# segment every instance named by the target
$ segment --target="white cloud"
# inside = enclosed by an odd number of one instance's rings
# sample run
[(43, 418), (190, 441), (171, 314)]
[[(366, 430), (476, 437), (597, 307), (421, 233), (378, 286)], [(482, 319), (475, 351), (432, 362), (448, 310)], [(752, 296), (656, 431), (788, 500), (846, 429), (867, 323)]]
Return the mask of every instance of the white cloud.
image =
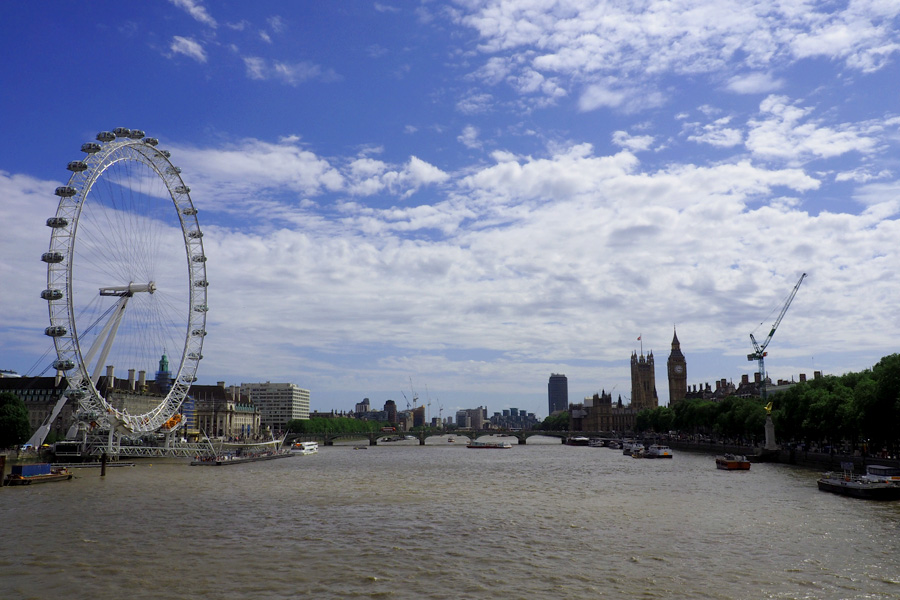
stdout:
[(173, 53), (185, 55), (204, 64), (207, 60), (206, 52), (200, 44), (191, 38), (186, 38), (179, 36), (174, 36), (169, 48)]
[(688, 140), (711, 145), (720, 148), (727, 148), (739, 145), (743, 142), (743, 133), (738, 129), (726, 126), (731, 122), (731, 117), (724, 117), (702, 126), (696, 123), (685, 123), (685, 129), (695, 132), (687, 136)]
[[(481, 40), (480, 51), (489, 57), (476, 74), (491, 82), (509, 81), (520, 90), (537, 91), (538, 75), (556, 74), (564, 79), (557, 83), (559, 90), (583, 82), (598, 81), (597, 87), (589, 85), (581, 100), (582, 110), (622, 106), (624, 92), (599, 81), (610, 75), (629, 77), (632, 87), (669, 73), (684, 74), (729, 73), (740, 68), (751, 73), (730, 78), (728, 88), (737, 93), (767, 93), (780, 89), (784, 82), (759, 69), (783, 68), (806, 58), (819, 56), (842, 62), (848, 70), (872, 72), (883, 68), (900, 49), (894, 22), (900, 13), (900, 4), (887, 2), (852, 2), (840, 7), (826, 5), (753, 3), (740, 0), (683, 0), (675, 2), (651, 0), (640, 5), (574, 2), (522, 3), (516, 0), (499, 0), (467, 6), (471, 11), (457, 13), (458, 22), (475, 30)], [(660, 105), (653, 101), (644, 108)]]
[(741, 94), (751, 94), (768, 93), (776, 91), (784, 86), (784, 80), (773, 78), (771, 74), (767, 73), (752, 73), (744, 75), (737, 75), (729, 79), (726, 87), (730, 91)]
[(482, 143), (478, 138), (480, 132), (477, 127), (471, 125), (467, 125), (456, 139), (465, 146), (471, 149), (477, 149), (482, 147)]
[(578, 103), (579, 110), (586, 112), (602, 108), (613, 108), (625, 113), (634, 113), (650, 108), (662, 106), (665, 102), (664, 96), (657, 91), (646, 90), (630, 87), (621, 87), (604, 84), (595, 84), (587, 87), (579, 98)]
[(243, 60), (245, 65), (247, 77), (256, 80), (278, 80), (295, 87), (310, 80), (329, 81), (335, 81), (341, 79), (337, 74), (309, 61), (303, 61), (292, 63), (277, 61), (271, 61), (258, 57), (244, 57)]
[(459, 112), (465, 115), (471, 115), (485, 113), (490, 111), (494, 102), (494, 98), (489, 93), (476, 93), (467, 95), (457, 103), (456, 107)]
[(749, 150), (758, 156), (783, 159), (793, 163), (800, 163), (816, 158), (830, 158), (850, 152), (871, 153), (877, 146), (877, 139), (865, 133), (866, 128), (848, 123), (831, 126), (824, 125), (821, 121), (811, 118), (812, 109), (799, 107), (784, 96), (772, 95), (761, 101), (759, 118), (750, 120), (746, 145)]
[(171, 3), (187, 12), (196, 20), (215, 29), (217, 26), (217, 22), (208, 12), (201, 2), (194, 0), (170, 0)]
[(283, 33), (287, 29), (287, 25), (285, 21), (282, 17), (276, 15), (276, 16), (269, 17), (266, 21), (273, 32), (278, 33)]
[(612, 136), (613, 142), (617, 145), (626, 149), (632, 152), (643, 151), (649, 149), (654, 141), (654, 137), (649, 135), (633, 136), (624, 131), (615, 131)]

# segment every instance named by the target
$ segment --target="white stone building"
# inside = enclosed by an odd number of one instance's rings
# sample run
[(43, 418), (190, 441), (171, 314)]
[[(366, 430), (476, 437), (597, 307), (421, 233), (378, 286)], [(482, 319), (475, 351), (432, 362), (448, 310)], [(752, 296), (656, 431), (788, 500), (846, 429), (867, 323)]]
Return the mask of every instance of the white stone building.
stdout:
[(295, 419), (309, 419), (310, 409), (310, 391), (299, 387), (292, 383), (276, 383), (266, 382), (262, 383), (241, 383), (241, 396), (247, 396), (254, 405), (261, 411), (261, 427), (270, 428), (272, 432), (282, 432), (286, 430), (286, 426), (289, 421)]

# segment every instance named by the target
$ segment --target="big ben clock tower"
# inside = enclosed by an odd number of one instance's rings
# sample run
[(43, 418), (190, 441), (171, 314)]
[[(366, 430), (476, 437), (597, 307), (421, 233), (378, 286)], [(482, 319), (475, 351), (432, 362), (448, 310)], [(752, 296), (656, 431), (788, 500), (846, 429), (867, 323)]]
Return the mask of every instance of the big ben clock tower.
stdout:
[(687, 384), (686, 361), (684, 356), (680, 349), (680, 343), (675, 332), (672, 342), (670, 354), (667, 361), (669, 392), (669, 406), (670, 408), (685, 398), (687, 391)]

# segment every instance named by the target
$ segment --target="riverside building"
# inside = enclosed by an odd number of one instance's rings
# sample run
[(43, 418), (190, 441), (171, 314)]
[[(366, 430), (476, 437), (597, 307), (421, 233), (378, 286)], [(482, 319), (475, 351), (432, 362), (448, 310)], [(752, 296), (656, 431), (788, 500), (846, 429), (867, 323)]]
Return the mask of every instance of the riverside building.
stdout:
[(247, 396), (252, 403), (259, 408), (261, 415), (261, 426), (275, 432), (285, 431), (288, 422), (295, 419), (310, 419), (310, 392), (292, 383), (266, 383), (242, 383), (240, 387), (241, 395)]
[(551, 415), (557, 412), (563, 411), (567, 411), (569, 404), (567, 378), (565, 374), (551, 374), (548, 384), (548, 414)]

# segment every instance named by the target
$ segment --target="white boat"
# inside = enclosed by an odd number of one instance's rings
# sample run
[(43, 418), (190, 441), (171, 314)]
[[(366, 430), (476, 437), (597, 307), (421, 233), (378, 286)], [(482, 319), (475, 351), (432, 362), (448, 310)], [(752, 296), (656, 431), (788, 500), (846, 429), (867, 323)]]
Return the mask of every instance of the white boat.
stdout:
[(484, 449), (508, 449), (513, 447), (509, 442), (503, 441), (472, 441), (467, 444), (467, 448)]
[(672, 458), (673, 454), (671, 450), (668, 446), (658, 444), (654, 444), (648, 447), (645, 454), (645, 458)]
[(291, 447), (291, 452), (295, 454), (306, 455), (317, 453), (319, 448), (318, 443), (313, 441), (307, 441), (303, 442), (295, 442)]
[(646, 455), (646, 450), (644, 445), (639, 442), (635, 442), (631, 448), (631, 456), (634, 458), (644, 458)]
[(590, 442), (589, 438), (582, 436), (577, 436), (575, 437), (571, 437), (566, 440), (566, 445), (575, 446), (589, 446)]

